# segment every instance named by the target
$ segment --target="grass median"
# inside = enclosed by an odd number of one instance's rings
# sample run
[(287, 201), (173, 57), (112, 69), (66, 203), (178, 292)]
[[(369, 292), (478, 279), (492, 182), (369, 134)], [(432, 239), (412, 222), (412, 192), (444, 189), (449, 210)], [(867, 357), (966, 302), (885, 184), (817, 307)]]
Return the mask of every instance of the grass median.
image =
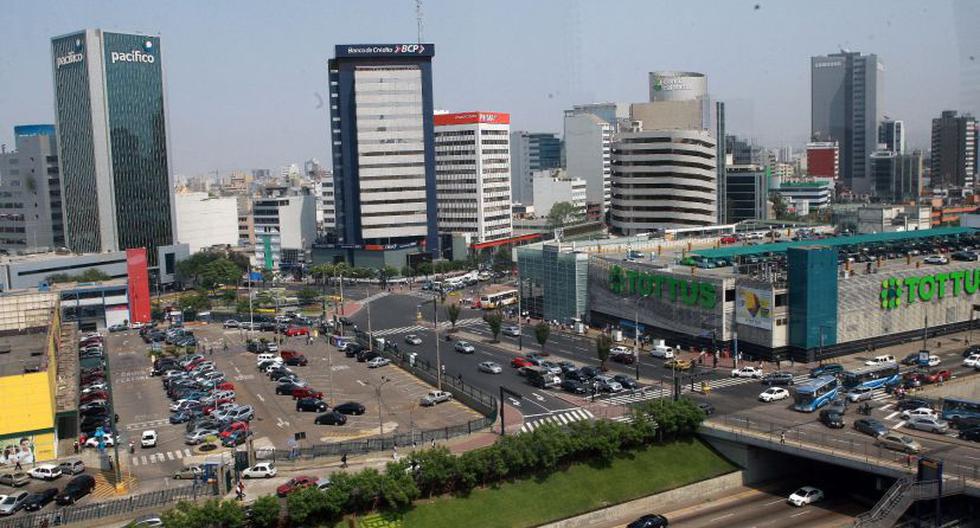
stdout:
[(452, 528), (463, 526), (478, 526), (488, 528), (503, 528), (533, 526), (564, 518), (682, 486), (731, 472), (738, 469), (698, 439), (692, 439), (659, 445), (625, 453), (606, 466), (580, 463), (542, 477), (532, 477), (503, 483), (498, 486), (475, 490), (467, 497), (444, 497), (418, 503), (400, 519), (403, 527)]

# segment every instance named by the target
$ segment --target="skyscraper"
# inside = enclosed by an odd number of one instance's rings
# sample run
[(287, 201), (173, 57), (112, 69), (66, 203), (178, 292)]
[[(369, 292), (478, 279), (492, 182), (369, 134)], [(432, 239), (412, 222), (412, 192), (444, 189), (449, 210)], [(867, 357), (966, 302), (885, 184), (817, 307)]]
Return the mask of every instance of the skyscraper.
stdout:
[(339, 45), (335, 47), (335, 57), (329, 61), (332, 146), (338, 239), (343, 246), (354, 249), (385, 248), (389, 246), (422, 248), (434, 256), (438, 250), (437, 214), (431, 62), (435, 46), (427, 44), (371, 44)]
[(557, 134), (551, 133), (531, 133), (524, 131), (513, 131), (510, 135), (511, 163), (511, 185), (513, 201), (524, 204), (533, 204), (533, 194), (532, 173), (536, 171), (559, 168), (561, 164), (561, 141)]
[(92, 29), (52, 38), (52, 65), (62, 186), (66, 245), (74, 251), (97, 252), (146, 247), (151, 265), (157, 263), (159, 247), (173, 244), (175, 237), (173, 182), (168, 156), (165, 85), (159, 37), (132, 33), (118, 33)]
[(459, 233), (472, 235), (472, 243), (481, 243), (510, 237), (512, 232), (509, 114), (489, 112), (467, 112), (465, 113), (441, 114), (434, 116), (437, 171), (437, 189), (439, 228), (440, 233)]
[(592, 219), (600, 219), (608, 209), (611, 197), (610, 179), (612, 170), (611, 165), (611, 147), (614, 128), (610, 123), (586, 110), (575, 109), (565, 111), (564, 126), (565, 163), (568, 178), (585, 180), (587, 187), (587, 208), (591, 213)]
[(65, 245), (61, 193), (55, 132), (54, 125), (27, 125), (14, 127), (16, 151), (0, 153), (0, 249), (13, 251), (61, 247)]
[(878, 144), (885, 145), (885, 149), (898, 154), (904, 154), (906, 150), (906, 133), (903, 121), (899, 120), (885, 119), (880, 123), (878, 133)]
[(976, 147), (977, 120), (969, 114), (958, 116), (956, 111), (942, 111), (940, 118), (934, 118), (932, 122), (931, 149), (931, 186), (973, 186), (975, 177), (977, 153)]
[(858, 52), (843, 51), (839, 53), (822, 56), (811, 57), (811, 140), (819, 142), (838, 142), (840, 150), (840, 178), (842, 183), (856, 193), (869, 193), (873, 188), (873, 182), (870, 176), (870, 154), (876, 150), (880, 112), (878, 104), (884, 67), (875, 54), (863, 55)]

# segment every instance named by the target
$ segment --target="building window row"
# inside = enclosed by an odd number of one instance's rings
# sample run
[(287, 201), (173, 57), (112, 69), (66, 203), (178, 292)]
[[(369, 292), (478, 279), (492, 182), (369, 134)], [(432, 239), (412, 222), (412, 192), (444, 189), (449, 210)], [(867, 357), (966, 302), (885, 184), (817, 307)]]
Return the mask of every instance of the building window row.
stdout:
[(714, 166), (700, 163), (675, 160), (658, 160), (636, 161), (625, 161), (621, 159), (617, 159), (612, 162), (613, 166), (634, 167), (645, 167), (668, 166), (683, 167), (707, 170), (715, 170)]
[[(394, 211), (372, 212), (362, 212), (361, 216), (365, 218), (378, 217), (393, 217), (402, 216), (423, 215), (427, 214), (425, 208), (420, 210), (404, 210)], [(376, 225), (371, 227), (377, 227)]]
[(359, 152), (360, 156), (368, 157), (379, 156), (386, 156), (409, 155), (424, 155), (424, 150), (396, 150), (392, 151), (363, 151)]

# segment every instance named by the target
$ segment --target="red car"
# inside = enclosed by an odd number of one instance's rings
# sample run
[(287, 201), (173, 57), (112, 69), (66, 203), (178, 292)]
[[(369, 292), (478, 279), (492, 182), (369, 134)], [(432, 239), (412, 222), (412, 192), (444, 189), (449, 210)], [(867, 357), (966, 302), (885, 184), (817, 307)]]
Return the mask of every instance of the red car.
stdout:
[(720, 239), (721, 244), (733, 244), (737, 242), (737, 238), (733, 236), (725, 236)]
[(512, 367), (517, 368), (533, 366), (533, 363), (527, 359), (523, 357), (516, 357), (512, 359), (511, 364)]
[(107, 392), (99, 390), (97, 391), (93, 391), (87, 394), (83, 394), (80, 398), (80, 403), (86, 403), (90, 401), (97, 400), (108, 400), (109, 396)]
[(286, 336), (291, 337), (304, 335), (309, 336), (310, 332), (309, 328), (305, 327), (298, 327), (294, 326), (286, 329), (285, 334)]
[(249, 427), (248, 423), (243, 421), (237, 421), (239, 422), (234, 422), (226, 427), (227, 428), (222, 429), (219, 435), (221, 438), (225, 438), (238, 431), (248, 431)]
[(235, 387), (233, 383), (225, 381), (215, 386), (214, 390), (219, 391), (234, 391)]
[(312, 398), (320, 400), (324, 399), (323, 398), (323, 394), (321, 391), (317, 391), (309, 387), (303, 387), (292, 390), (292, 396), (294, 400), (305, 398)]
[(307, 487), (310, 487), (316, 485), (316, 479), (308, 476), (298, 476), (291, 479), (277, 488), (277, 495), (280, 497), (285, 497), (291, 493)]
[(925, 377), (925, 383), (936, 383), (941, 381), (943, 382), (948, 381), (951, 377), (951, 372), (948, 370), (940, 370), (929, 373)]
[(299, 352), (292, 350), (281, 350), (280, 353), (280, 357), (284, 360), (297, 357), (301, 355)]

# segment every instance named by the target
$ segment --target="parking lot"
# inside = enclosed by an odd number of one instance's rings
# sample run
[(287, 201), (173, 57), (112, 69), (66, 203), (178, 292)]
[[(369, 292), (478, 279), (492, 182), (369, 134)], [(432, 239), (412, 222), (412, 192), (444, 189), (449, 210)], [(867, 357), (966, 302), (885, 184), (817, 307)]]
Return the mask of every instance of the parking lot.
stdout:
[[(275, 447), (281, 449), (292, 447), (295, 433), (304, 432), (307, 438), (299, 442), (299, 448), (319, 443), (360, 439), (376, 435), (398, 433), (456, 425), (480, 417), (477, 413), (454, 401), (431, 407), (420, 407), (420, 398), (433, 388), (393, 365), (371, 368), (353, 358), (348, 358), (322, 338), (308, 340), (306, 336), (284, 337), (279, 351), (294, 351), (307, 357), (306, 366), (289, 366), (313, 390), (321, 392), (323, 400), (329, 407), (355, 401), (365, 407), (362, 415), (348, 415), (346, 425), (315, 425), (314, 420), (321, 412), (298, 412), (292, 395), (276, 395), (276, 382), (255, 367), (257, 354), (246, 350), (248, 332), (212, 324), (191, 327), (197, 339), (203, 356), (235, 386), (235, 404), (253, 406), (256, 415), (250, 424), (254, 448)], [(152, 365), (148, 345), (133, 331), (109, 335), (108, 343), (116, 408), (120, 421), (123, 467), (136, 476), (143, 486), (160, 487), (146, 482), (158, 480), (166, 484), (182, 466), (203, 461), (208, 455), (185, 443), (186, 424), (169, 424), (171, 400), (167, 398), (161, 379), (149, 375)], [(139, 448), (140, 433), (151, 429), (158, 433), (157, 447)], [(253, 339), (276, 340), (272, 332), (250, 332)], [(136, 443), (134, 454), (127, 451), (129, 439)]]

